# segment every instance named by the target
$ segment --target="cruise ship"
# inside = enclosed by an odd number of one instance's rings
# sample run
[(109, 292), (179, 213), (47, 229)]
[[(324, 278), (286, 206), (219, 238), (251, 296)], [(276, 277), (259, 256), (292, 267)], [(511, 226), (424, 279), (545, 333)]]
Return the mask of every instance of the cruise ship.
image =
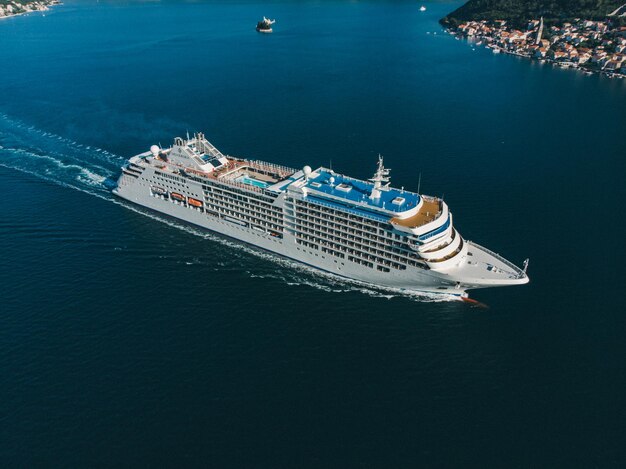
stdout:
[(126, 200), (330, 273), (380, 287), (467, 297), (467, 289), (526, 284), (529, 280), (526, 271), (528, 260), (522, 269), (486, 248), (464, 239), (454, 226), (452, 214), (443, 199), (391, 187), (389, 171), (380, 156), (373, 176), (368, 180), (353, 178), (324, 167), (295, 169), (267, 162), (224, 155), (200, 133), (190, 138), (176, 138), (169, 149), (153, 145), (150, 150), (132, 157), (122, 169), (114, 194)]

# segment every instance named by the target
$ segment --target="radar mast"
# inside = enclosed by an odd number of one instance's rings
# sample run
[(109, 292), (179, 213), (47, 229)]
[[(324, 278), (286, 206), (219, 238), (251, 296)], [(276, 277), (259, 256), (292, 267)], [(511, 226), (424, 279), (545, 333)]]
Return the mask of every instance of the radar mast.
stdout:
[(379, 153), (378, 160), (378, 164), (377, 169), (373, 177), (368, 180), (374, 183), (374, 186), (370, 195), (370, 199), (373, 200), (379, 199), (382, 191), (388, 190), (390, 181), (390, 169), (384, 168), (383, 158)]

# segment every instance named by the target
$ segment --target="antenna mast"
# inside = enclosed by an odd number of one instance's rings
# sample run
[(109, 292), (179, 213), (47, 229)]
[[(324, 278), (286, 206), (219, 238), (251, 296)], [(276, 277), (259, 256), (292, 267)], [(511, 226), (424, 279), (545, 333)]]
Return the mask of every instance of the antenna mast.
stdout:
[(377, 169), (373, 177), (369, 181), (375, 183), (370, 196), (371, 201), (372, 200), (380, 199), (381, 191), (388, 190), (389, 186), (390, 176), (389, 177), (390, 170), (384, 167), (383, 161), (383, 157), (379, 153), (378, 160), (378, 164)]

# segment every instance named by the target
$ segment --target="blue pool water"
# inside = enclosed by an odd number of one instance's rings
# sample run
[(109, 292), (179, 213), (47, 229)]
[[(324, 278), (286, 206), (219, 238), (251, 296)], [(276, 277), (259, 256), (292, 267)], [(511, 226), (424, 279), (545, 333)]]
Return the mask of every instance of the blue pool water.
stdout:
[[(0, 467), (393, 467), (625, 467), (626, 317), (623, 304), (626, 226), (621, 205), (626, 199), (624, 137), (626, 133), (626, 82), (582, 74), (472, 47), (443, 33), (436, 22), (460, 2), (425, 2), (426, 13), (414, 1), (166, 1), (68, 0), (48, 13), (0, 20)], [(372, 176), (380, 152), (396, 186), (416, 190), (421, 172), (421, 193), (445, 197), (460, 233), (519, 264), (529, 256), (530, 285), (472, 292), (487, 308), (478, 308), (456, 301), (378, 289), (319, 274), (242, 245), (133, 207), (109, 193), (126, 158), (200, 130), (224, 153), (300, 168), (325, 166), (362, 180)], [(263, 15), (277, 19), (273, 34), (257, 34), (254, 27)]]
[(237, 178), (236, 181), (244, 184), (251, 185), (256, 187), (265, 188), (269, 186), (269, 184), (263, 181), (243, 175)]

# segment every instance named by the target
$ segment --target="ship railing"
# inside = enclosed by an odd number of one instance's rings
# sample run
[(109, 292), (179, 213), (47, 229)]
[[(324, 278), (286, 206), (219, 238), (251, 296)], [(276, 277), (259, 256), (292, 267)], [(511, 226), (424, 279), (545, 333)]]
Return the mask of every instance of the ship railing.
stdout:
[(201, 171), (191, 168), (184, 168), (184, 171), (189, 173), (203, 177), (209, 177), (211, 176), (210, 173)]
[(203, 147), (204, 151), (209, 153), (213, 156), (219, 158), (224, 158), (225, 156), (212, 144), (207, 140), (203, 138), (200, 142)]
[(296, 172), (296, 170), (285, 166), (266, 162), (259, 160), (249, 160), (248, 162), (253, 168), (268, 172), (273, 172), (277, 174), (282, 177), (288, 176)]
[(310, 201), (310, 203), (319, 205), (330, 208), (337, 211), (342, 211), (361, 217), (370, 219), (379, 222), (387, 223), (387, 217), (381, 216), (374, 214), (370, 214), (364, 211), (362, 211), (343, 206), (339, 208), (336, 204), (325, 202), (317, 199), (314, 201)]
[(216, 180), (225, 185), (226, 185), (244, 189), (247, 190), (262, 193), (264, 192), (264, 189), (250, 184), (241, 183), (230, 179), (218, 179)]
[[(212, 174), (188, 168), (184, 168), (186, 172), (211, 180), (213, 182), (217, 182), (227, 186), (241, 188), (243, 189), (260, 193), (266, 193), (266, 188), (259, 187), (249, 184), (241, 183), (229, 178), (225, 177), (216, 177)], [(235, 168), (231, 171), (223, 175), (224, 176), (235, 171), (240, 168)], [(276, 194), (269, 192), (267, 192), (273, 196)]]
[[(241, 183), (227, 177), (224, 177), (242, 168), (246, 164), (250, 164), (250, 162), (245, 160), (237, 159), (231, 169), (230, 164), (225, 173), (220, 173), (220, 170), (216, 171), (216, 174), (200, 171), (194, 168), (184, 167), (181, 165), (174, 165), (179, 169), (191, 174), (214, 181), (217, 181), (226, 185), (232, 186), (260, 193), (265, 193), (266, 189), (249, 184)], [(274, 166), (284, 171), (285, 170), (295, 171), (283, 166), (267, 164), (267, 166)], [(168, 169), (165, 166), (160, 169), (164, 169), (176, 175), (176, 172)], [(238, 163), (244, 163), (241, 167)], [(276, 195), (269, 192), (272, 196)]]
[[(334, 170), (325, 167), (321, 167), (320, 169), (327, 172), (336, 174), (342, 179), (347, 181), (351, 181), (359, 183), (364, 183), (373, 187), (373, 184), (367, 181), (353, 177), (342, 174), (337, 174)], [(396, 191), (400, 194), (408, 194), (435, 200), (438, 199), (437, 197), (423, 196), (417, 192), (406, 189), (404, 187), (399, 189), (397, 188), (390, 188)]]
[[(390, 265), (394, 263), (399, 264), (411, 262), (418, 262), (425, 265), (424, 261), (409, 255), (413, 252), (407, 250), (405, 254), (385, 250), (384, 248), (378, 248), (374, 245), (369, 245), (375, 248), (376, 253), (368, 250), (363, 242), (351, 243), (344, 239), (332, 239), (332, 234), (323, 232), (316, 230), (311, 231), (308, 227), (304, 227), (300, 223), (296, 223), (293, 229), (299, 238), (318, 243), (323, 246), (349, 254), (349, 250), (354, 250), (353, 254), (359, 256), (367, 258), (369, 260), (373, 260), (381, 264)], [(384, 256), (399, 256), (400, 260), (391, 259)]]
[(487, 248), (476, 243), (468, 240), (466, 244), (474, 246), (486, 252), (505, 264), (510, 268), (517, 274), (518, 278), (522, 278), (526, 276), (525, 272), (517, 266), (497, 253), (494, 252)]

